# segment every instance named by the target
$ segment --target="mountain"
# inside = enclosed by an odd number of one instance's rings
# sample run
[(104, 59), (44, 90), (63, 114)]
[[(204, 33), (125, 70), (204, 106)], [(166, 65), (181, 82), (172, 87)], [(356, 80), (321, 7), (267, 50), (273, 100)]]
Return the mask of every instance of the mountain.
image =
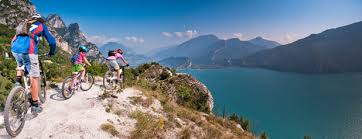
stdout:
[(102, 61), (103, 57), (101, 53), (96, 45), (90, 42), (88, 42), (82, 31), (81, 32), (80, 27), (78, 23), (73, 23), (68, 26), (66, 26), (66, 25), (60, 16), (55, 14), (49, 14), (47, 18), (46, 19), (46, 24), (50, 27), (53, 34), (57, 39), (60, 48), (70, 53), (77, 51), (79, 46), (81, 45), (85, 45), (88, 47), (89, 51), (87, 54), (90, 60)]
[(27, 18), (33, 14), (36, 13), (36, 9), (34, 5), (28, 0), (1, 0), (0, 3), (0, 24), (1, 24), (14, 28), (23, 20)]
[(173, 47), (170, 47), (164, 50), (159, 51), (159, 52), (154, 55), (155, 56), (159, 59), (164, 59), (170, 57), (184, 57), (195, 58), (199, 58), (199, 55), (205, 52), (208, 48), (208, 46), (220, 40), (219, 38), (218, 38), (214, 35), (204, 35), (192, 39), (181, 44)]
[(171, 57), (164, 59), (158, 62), (162, 65), (167, 67), (179, 69), (186, 68), (190, 68), (192, 64), (191, 61), (191, 59), (186, 57)]
[(144, 55), (138, 54), (135, 53), (132, 48), (124, 45), (120, 43), (114, 42), (109, 42), (99, 47), (99, 49), (103, 55), (103, 56), (107, 57), (108, 55), (108, 51), (111, 50), (115, 50), (121, 48), (124, 52), (123, 56), (124, 56), (128, 63), (130, 63), (131, 66), (137, 66), (144, 63), (151, 62), (152, 62), (152, 59)]
[(248, 41), (249, 42), (255, 45), (259, 46), (263, 46), (269, 48), (274, 48), (281, 45), (281, 44), (275, 41), (268, 40), (263, 38), (259, 36), (260, 37), (257, 37)]
[[(233, 66), (240, 63), (240, 59), (244, 58), (259, 51), (264, 50), (269, 48), (266, 46), (262, 46), (256, 45), (248, 41), (241, 41), (236, 38), (225, 40), (220, 39), (214, 35), (205, 35), (194, 38), (179, 45), (162, 50), (155, 54), (155, 58), (164, 60), (162, 61), (163, 63), (166, 59), (168, 64), (174, 65), (177, 63), (178, 60), (175, 60), (174, 57), (183, 57), (189, 58), (192, 63), (192, 66), (197, 68), (204, 67)], [(259, 38), (258, 40), (252, 42), (262, 42)], [(171, 64), (172, 61), (176, 62), (175, 64)], [(267, 40), (263, 41), (263, 42), (267, 42)]]
[(283, 71), (287, 71), (309, 73), (322, 73), (345, 72), (362, 72), (362, 64), (359, 59), (362, 59), (362, 21), (356, 23), (333, 29), (330, 29), (318, 34), (313, 34), (305, 38), (286, 45), (280, 46), (272, 49), (259, 52), (243, 60), (243, 66), (261, 67), (266, 68)]
[(125, 52), (123, 53), (128, 54), (133, 53), (133, 50), (130, 48), (120, 43), (114, 42), (109, 42), (99, 47), (99, 49), (103, 55), (107, 56), (108, 55), (108, 51), (113, 50), (115, 50), (120, 48)]

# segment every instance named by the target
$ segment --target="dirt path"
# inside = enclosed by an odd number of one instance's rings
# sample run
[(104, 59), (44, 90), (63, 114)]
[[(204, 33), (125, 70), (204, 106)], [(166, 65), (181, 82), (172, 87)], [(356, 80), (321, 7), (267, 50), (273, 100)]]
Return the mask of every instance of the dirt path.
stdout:
[[(95, 138), (99, 139), (104, 138), (113, 138), (110, 134), (103, 132), (100, 128), (101, 124), (111, 121), (118, 121), (123, 120), (124, 132), (125, 137), (130, 132), (132, 127), (136, 121), (129, 119), (120, 119), (120, 117), (105, 111), (104, 102), (97, 96), (103, 92), (100, 86), (101, 82), (97, 81), (90, 91), (84, 92), (79, 91), (71, 98), (67, 100), (64, 100), (59, 92), (59, 88), (48, 90), (48, 98), (45, 104), (43, 104), (44, 110), (36, 117), (32, 117), (29, 113), (27, 116), (27, 120), (21, 133), (15, 139), (23, 139), (32, 138), (36, 139), (41, 138), (55, 138), (59, 139), (80, 138)], [(131, 88), (127, 88), (122, 93), (118, 94), (119, 100), (123, 99), (124, 100), (133, 96), (137, 96), (138, 91)], [(0, 138), (11, 138), (7, 134), (5, 128), (0, 128)], [(3, 125), (3, 119), (1, 114), (0, 124)], [(128, 105), (129, 105), (127, 101), (122, 101)]]

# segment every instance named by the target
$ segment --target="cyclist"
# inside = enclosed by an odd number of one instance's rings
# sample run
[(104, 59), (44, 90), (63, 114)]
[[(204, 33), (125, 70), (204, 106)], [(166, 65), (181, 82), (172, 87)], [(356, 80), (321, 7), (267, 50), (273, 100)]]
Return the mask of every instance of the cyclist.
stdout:
[(111, 70), (116, 70), (117, 72), (117, 81), (118, 83), (121, 79), (120, 78), (121, 72), (124, 72), (120, 68), (117, 62), (117, 59), (121, 59), (123, 63), (127, 66), (129, 66), (128, 62), (127, 62), (123, 56), (123, 52), (122, 49), (118, 49), (115, 51), (109, 51), (108, 56), (106, 63), (110, 71)]
[[(81, 81), (82, 83), (84, 81), (85, 71), (86, 73), (85, 69), (82, 64), (83, 64), (83, 62), (89, 66), (91, 66), (91, 65), (87, 59), (86, 52), (87, 54), (88, 48), (86, 46), (82, 45), (78, 48), (78, 52), (77, 52), (72, 56), (71, 61), (73, 65), (72, 66), (72, 74), (75, 75), (79, 73), (80, 71), (81, 73)], [(74, 83), (76, 76), (74, 76), (74, 77), (71, 83), (72, 84)], [(68, 86), (71, 87), (71, 85)], [(67, 88), (70, 89), (72, 88)]]
[[(53, 56), (56, 52), (56, 40), (49, 31), (47, 27), (44, 23), (44, 20), (40, 14), (35, 14), (28, 20), (26, 20), (25, 24), (19, 24), (17, 31), (17, 35), (14, 36), (12, 40), (11, 47), (12, 53), (17, 63), (16, 85), (21, 85), (21, 79), (24, 74), (25, 70), (25, 74), (29, 74), (30, 78), (31, 86), (31, 109), (32, 113), (39, 113), (42, 111), (42, 107), (40, 107), (38, 100), (39, 99), (38, 94), (39, 90), (40, 74), (38, 56), (38, 45), (41, 36), (44, 36), (48, 43), (49, 43), (50, 49), (48, 56)], [(26, 28), (21, 29), (26, 31), (26, 33), (18, 34), (18, 28), (22, 28), (26, 23)]]

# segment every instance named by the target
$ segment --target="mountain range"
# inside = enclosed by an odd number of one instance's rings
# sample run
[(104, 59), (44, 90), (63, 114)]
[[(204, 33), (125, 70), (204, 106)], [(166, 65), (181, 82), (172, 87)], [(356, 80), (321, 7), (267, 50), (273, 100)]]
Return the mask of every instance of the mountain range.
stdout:
[[(242, 41), (236, 38), (225, 40), (220, 39), (214, 35), (204, 35), (192, 39), (183, 43), (179, 45), (167, 48), (156, 53), (154, 56), (157, 59), (163, 61), (164, 64), (169, 65), (175, 65), (172, 63), (165, 64), (166, 61), (172, 62), (175, 58), (180, 57), (189, 58), (190, 62), (193, 67), (206, 67), (229, 66), (234, 65), (234, 61), (239, 62), (243, 58), (262, 50), (273, 48), (281, 44), (274, 41), (267, 40), (261, 37), (256, 38), (248, 41)], [(172, 61), (169, 58), (173, 59)], [(167, 59), (169, 60), (162, 60)]]
[(334, 29), (330, 29), (318, 34), (313, 34), (307, 37), (286, 45), (283, 45), (272, 49), (261, 51), (242, 60), (242, 66), (260, 67), (282, 71), (287, 71), (307, 73), (323, 73), (346, 72), (362, 72), (362, 62), (359, 60), (362, 59), (362, 21)]

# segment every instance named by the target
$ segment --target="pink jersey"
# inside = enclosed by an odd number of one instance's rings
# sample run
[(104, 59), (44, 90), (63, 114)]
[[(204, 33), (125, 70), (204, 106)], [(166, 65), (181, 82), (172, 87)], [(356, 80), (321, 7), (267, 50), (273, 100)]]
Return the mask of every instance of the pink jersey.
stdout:
[(122, 59), (123, 61), (124, 57), (119, 53), (116, 53), (115, 56), (110, 56), (106, 59), (111, 60)]
[(83, 62), (86, 58), (86, 54), (83, 52), (79, 52), (79, 55), (77, 60), (77, 64), (82, 64)]

